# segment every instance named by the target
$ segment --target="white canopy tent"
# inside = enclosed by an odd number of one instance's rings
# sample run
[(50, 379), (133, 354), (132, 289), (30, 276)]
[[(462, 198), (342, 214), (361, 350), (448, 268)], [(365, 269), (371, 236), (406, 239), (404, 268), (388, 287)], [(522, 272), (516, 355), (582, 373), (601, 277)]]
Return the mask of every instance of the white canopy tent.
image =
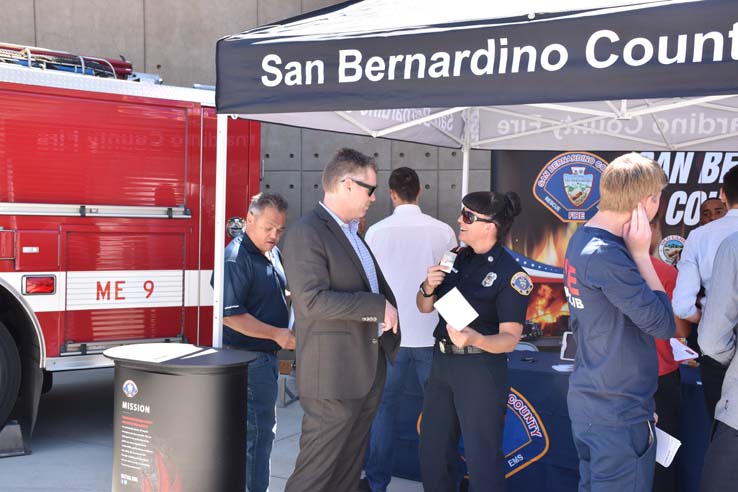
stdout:
[[(736, 150), (738, 144), (738, 51), (738, 2), (721, 0), (634, 1), (530, 0), (511, 3), (465, 0), (452, 3), (440, 0), (367, 0), (350, 2), (227, 37), (218, 42), (218, 77), (216, 99), (219, 114), (215, 265), (223, 264), (226, 131), (228, 116), (248, 118), (273, 123), (459, 148), (463, 149), (462, 196), (467, 193), (470, 149), (647, 150)], [(219, 347), (222, 334), (222, 269), (215, 268), (213, 343)]]

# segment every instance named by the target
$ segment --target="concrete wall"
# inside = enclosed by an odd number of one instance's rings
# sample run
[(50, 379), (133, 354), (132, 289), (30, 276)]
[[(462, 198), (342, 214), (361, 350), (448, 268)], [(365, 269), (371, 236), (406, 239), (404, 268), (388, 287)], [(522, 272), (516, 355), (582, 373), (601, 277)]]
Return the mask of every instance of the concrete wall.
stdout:
[[(334, 0), (211, 0), (207, 2), (184, 0), (0, 0), (3, 20), (0, 24), (0, 42), (30, 45), (88, 55), (116, 58), (122, 55), (133, 63), (134, 70), (160, 74), (167, 85), (215, 84), (215, 44), (220, 37), (338, 3)], [(350, 146), (376, 157), (380, 170), (376, 204), (369, 210), (369, 224), (391, 213), (387, 180), (392, 169), (406, 165), (419, 171), (423, 189), (421, 205), (426, 212), (447, 222), (455, 228), (459, 209), (461, 151), (397, 142), (264, 125), (262, 133), (262, 189), (284, 193), (291, 205), (290, 221), (312, 208), (321, 196), (320, 171), (338, 147)], [(470, 190), (490, 189), (490, 153), (474, 152), (472, 156)]]
[[(369, 210), (367, 221), (369, 225), (391, 213), (391, 205), (388, 188), (388, 179), (392, 169), (405, 166), (415, 169), (420, 177), (422, 191), (420, 205), (425, 212), (446, 222), (455, 227), (460, 208), (462, 155), (460, 150), (448, 149), (410, 143), (268, 125), (264, 125), (262, 132), (262, 191), (277, 191), (287, 198), (291, 205), (290, 220), (294, 220), (302, 214), (312, 209), (322, 196), (321, 173), (325, 164), (339, 147), (351, 147), (376, 158), (379, 168), (377, 199)], [(472, 151), (470, 163), (470, 191), (488, 190), (490, 186), (490, 152)]]
[(0, 42), (30, 45), (95, 56), (117, 58), (122, 55), (133, 63), (134, 70), (160, 74), (168, 85), (190, 86), (194, 83), (215, 84), (215, 44), (220, 37), (331, 4), (313, 0), (210, 0), (206, 2), (189, 0), (0, 0), (0, 10), (3, 14), (3, 20), (0, 24)]

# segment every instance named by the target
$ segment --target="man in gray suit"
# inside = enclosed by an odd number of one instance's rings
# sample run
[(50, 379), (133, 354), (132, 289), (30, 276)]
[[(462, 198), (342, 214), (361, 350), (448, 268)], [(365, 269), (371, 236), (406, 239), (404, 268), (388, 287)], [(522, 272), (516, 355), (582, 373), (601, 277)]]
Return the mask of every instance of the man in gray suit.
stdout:
[(294, 471), (286, 485), (285, 492), (354, 492), (358, 484), (370, 428), (382, 395), (386, 371), (386, 359), (393, 360), (401, 343), (395, 299), (367, 245), (357, 231), (359, 222), (375, 199), (377, 168), (373, 159), (352, 149), (341, 149), (325, 167), (322, 179), (324, 198), (313, 210), (292, 226), (285, 240), (283, 257), (295, 314), (295, 331), (297, 339), (297, 384), (304, 413), (299, 453)]

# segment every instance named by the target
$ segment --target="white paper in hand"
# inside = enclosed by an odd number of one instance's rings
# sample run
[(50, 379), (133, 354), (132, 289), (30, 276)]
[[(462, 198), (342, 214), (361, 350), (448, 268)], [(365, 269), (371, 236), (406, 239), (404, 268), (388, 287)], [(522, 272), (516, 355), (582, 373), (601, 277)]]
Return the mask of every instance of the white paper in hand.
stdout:
[(657, 446), (656, 455), (656, 461), (664, 467), (669, 467), (678, 450), (681, 445), (681, 441), (667, 433), (656, 427), (656, 442)]
[(434, 306), (439, 313), (449, 325), (460, 331), (480, 316), (476, 311), (463, 296), (457, 288), (454, 288), (435, 302)]
[(681, 361), (698, 358), (698, 354), (680, 341), (676, 338), (671, 338), (670, 342), (673, 354), (675, 361)]

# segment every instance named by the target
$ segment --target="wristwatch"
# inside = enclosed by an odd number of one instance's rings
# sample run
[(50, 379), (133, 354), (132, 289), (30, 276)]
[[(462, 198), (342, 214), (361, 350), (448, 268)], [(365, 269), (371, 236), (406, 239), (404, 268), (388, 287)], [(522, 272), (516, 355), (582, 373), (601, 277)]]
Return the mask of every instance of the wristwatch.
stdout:
[(424, 281), (420, 283), (419, 290), (422, 296), (426, 298), (429, 298), (435, 295), (433, 290), (431, 293), (426, 293), (423, 288)]

